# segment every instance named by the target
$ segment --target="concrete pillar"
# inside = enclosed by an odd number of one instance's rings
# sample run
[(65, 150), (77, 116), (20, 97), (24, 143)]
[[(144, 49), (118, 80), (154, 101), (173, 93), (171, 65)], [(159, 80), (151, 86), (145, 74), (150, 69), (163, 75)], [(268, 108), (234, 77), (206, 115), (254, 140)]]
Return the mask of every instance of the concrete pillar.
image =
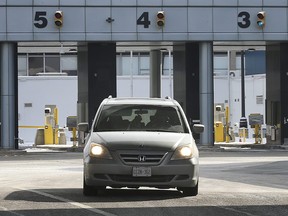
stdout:
[(213, 129), (214, 123), (214, 113), (213, 109), (214, 105), (213, 84), (213, 46), (212, 42), (202, 42), (199, 47), (200, 77), (199, 76), (200, 86), (200, 120), (201, 124), (204, 124), (205, 128), (204, 132), (200, 136), (200, 143), (204, 145), (214, 145)]
[[(78, 45), (78, 108), (83, 110), (78, 110), (78, 113), (80, 113), (82, 119), (86, 116), (88, 117), (87, 122), (91, 124), (95, 114), (102, 100), (110, 95), (116, 97), (116, 43), (82, 43)], [(86, 110), (89, 110), (87, 115)]]
[(287, 55), (288, 51), (288, 43), (267, 43), (266, 48), (266, 114), (267, 136), (267, 144), (275, 144), (277, 145), (282, 144), (288, 145), (288, 97), (287, 99), (288, 91), (288, 73), (287, 75), (288, 67)]
[[(174, 98), (179, 102), (183, 109), (190, 124), (200, 123), (199, 92), (199, 43), (185, 43), (183, 44), (174, 44), (173, 49), (173, 80)], [(194, 138), (196, 139), (198, 144), (200, 138), (199, 134), (193, 134)]]
[(151, 50), (150, 53), (150, 97), (160, 98), (161, 96), (161, 56), (161, 51), (159, 50)]
[(18, 117), (17, 119), (18, 113), (18, 100), (17, 96), (18, 94), (17, 59), (17, 43), (2, 43), (0, 46), (0, 58), (1, 90), (1, 111), (0, 109), (1, 115), (1, 143), (0, 147), (4, 149), (18, 149)]

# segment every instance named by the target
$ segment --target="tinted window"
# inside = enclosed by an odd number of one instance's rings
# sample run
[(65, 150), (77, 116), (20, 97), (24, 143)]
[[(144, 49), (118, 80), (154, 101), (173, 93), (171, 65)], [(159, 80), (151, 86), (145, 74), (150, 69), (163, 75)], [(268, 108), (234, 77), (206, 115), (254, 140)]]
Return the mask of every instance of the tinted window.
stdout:
[(187, 132), (187, 129), (183, 123), (183, 120), (177, 107), (158, 106), (134, 105), (105, 105), (103, 108), (94, 128), (94, 131), (153, 131), (163, 131), (172, 132), (183, 133)]

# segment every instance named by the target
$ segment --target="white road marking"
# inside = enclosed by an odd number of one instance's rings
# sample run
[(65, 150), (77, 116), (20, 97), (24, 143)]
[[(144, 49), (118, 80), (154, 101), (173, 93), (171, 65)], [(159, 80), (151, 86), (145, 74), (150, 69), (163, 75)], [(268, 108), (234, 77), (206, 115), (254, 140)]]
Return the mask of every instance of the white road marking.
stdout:
[(13, 211), (11, 211), (4, 207), (0, 206), (0, 209), (2, 209), (6, 212), (10, 212), (12, 214), (19, 216), (25, 216), (25, 215), (17, 213)]
[(232, 211), (236, 213), (244, 214), (248, 216), (258, 216), (244, 211), (237, 210), (231, 207), (217, 206), (215, 206), (215, 207), (224, 209), (230, 211)]
[(103, 210), (96, 209), (90, 206), (73, 201), (59, 196), (55, 196), (44, 192), (36, 191), (38, 190), (28, 189), (21, 188), (17, 188), (15, 189), (29, 191), (40, 195), (43, 196), (47, 197), (64, 202), (77, 207), (80, 208), (90, 211), (94, 213), (96, 213), (105, 216), (117, 216), (115, 215), (107, 212), (101, 211)]

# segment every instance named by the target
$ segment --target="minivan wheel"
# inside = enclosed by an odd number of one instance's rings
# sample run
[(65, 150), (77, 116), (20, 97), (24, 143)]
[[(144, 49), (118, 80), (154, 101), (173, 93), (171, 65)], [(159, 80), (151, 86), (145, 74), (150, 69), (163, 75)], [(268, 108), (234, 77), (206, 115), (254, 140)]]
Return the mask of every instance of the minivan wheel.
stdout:
[(182, 187), (177, 189), (180, 191), (182, 191), (183, 195), (186, 196), (197, 196), (198, 194), (198, 182), (197, 185), (193, 187)]

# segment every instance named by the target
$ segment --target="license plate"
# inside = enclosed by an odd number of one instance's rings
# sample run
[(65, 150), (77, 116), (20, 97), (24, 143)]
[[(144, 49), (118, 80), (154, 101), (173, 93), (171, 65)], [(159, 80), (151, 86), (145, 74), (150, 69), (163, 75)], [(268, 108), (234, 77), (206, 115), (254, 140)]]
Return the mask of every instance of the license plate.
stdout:
[(150, 177), (151, 175), (151, 168), (149, 167), (133, 167), (133, 174), (132, 172), (133, 177)]

